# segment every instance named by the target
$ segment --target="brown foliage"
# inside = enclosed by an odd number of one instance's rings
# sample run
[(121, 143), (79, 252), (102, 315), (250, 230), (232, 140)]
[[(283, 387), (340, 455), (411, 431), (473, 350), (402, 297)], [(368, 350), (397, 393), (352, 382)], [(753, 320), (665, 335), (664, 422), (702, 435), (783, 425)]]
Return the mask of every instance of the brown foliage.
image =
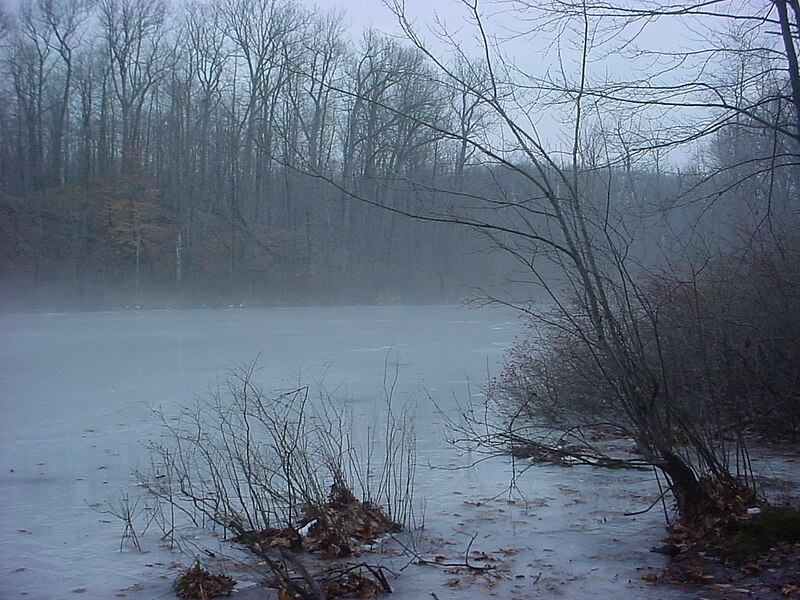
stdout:
[[(318, 506), (310, 505), (306, 507), (298, 528), (291, 527), (282, 529), (268, 528), (261, 531), (247, 531), (239, 533), (233, 540), (242, 543), (257, 555), (263, 555), (270, 550), (283, 548), (296, 552), (309, 551), (326, 560), (353, 555), (358, 552), (358, 544), (372, 542), (388, 532), (398, 532), (402, 530), (402, 526), (391, 519), (382, 508), (357, 499), (349, 488), (342, 483), (334, 483), (327, 502)], [(301, 535), (299, 530), (307, 528), (306, 535)]]
[(201, 568), (198, 563), (179, 576), (176, 582), (176, 593), (182, 598), (190, 599), (207, 600), (222, 596), (230, 596), (235, 584), (233, 579), (225, 575), (215, 575)]
[[(190, 217), (178, 213), (146, 177), (131, 175), (88, 185), (53, 188), (18, 198), (6, 197), (0, 203), (0, 277), (15, 284), (23, 293), (45, 295), (44, 288), (53, 287), (101, 302), (103, 293), (120, 300), (113, 304), (141, 302), (132, 292), (152, 301), (167, 291), (174, 297), (195, 293), (207, 300), (221, 297), (247, 298), (275, 287), (286, 287), (294, 277), (295, 262), (302, 262), (305, 243), (300, 237), (256, 223), (232, 222), (225, 216), (195, 210)], [(181, 282), (177, 276), (177, 253), (181, 255)]]
[(306, 540), (307, 549), (325, 558), (331, 558), (350, 555), (356, 552), (358, 543), (367, 543), (375, 540), (386, 533), (400, 531), (403, 527), (392, 520), (381, 507), (358, 500), (344, 483), (336, 482), (331, 487), (328, 500), (323, 506), (307, 506), (301, 522), (302, 527), (310, 524)]

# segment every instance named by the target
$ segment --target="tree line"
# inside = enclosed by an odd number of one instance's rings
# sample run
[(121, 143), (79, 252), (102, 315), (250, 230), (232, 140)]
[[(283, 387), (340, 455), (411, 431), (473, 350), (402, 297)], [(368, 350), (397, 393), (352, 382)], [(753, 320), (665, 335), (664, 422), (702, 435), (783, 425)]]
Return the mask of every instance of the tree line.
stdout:
[(421, 51), (372, 30), (351, 37), (339, 11), (312, 11), (292, 0), (233, 0), (174, 4), (161, 0), (24, 0), (16, 12), (0, 12), (1, 78), (0, 95), (0, 188), (3, 194), (4, 253), (17, 272), (35, 273), (34, 286), (69, 275), (70, 285), (82, 290), (92, 278), (116, 279), (135, 292), (157, 282), (199, 291), (215, 284), (251, 297), (321, 294), (383, 288), (386, 298), (452, 299), (475, 270), (493, 266), (493, 261), (473, 252), (479, 248), (467, 234), (444, 227), (414, 223), (354, 200), (353, 193), (373, 196), (406, 211), (421, 193), (399, 182), (409, 179), (441, 181), (461, 175), (473, 154), (468, 147), (437, 132), (430, 124), (477, 133), (489, 127), (484, 112), (465, 93), (439, 80)]
[[(491, 223), (497, 234), (547, 222), (547, 213), (528, 209), (542, 192), (569, 196), (569, 179), (558, 174), (575, 161), (592, 196), (609, 199), (629, 229), (648, 232), (630, 239), (633, 253), (644, 260), (665, 260), (657, 246), (685, 246), (699, 238), (680, 233), (705, 214), (704, 226), (732, 231), (750, 200), (742, 185), (764, 190), (757, 180), (767, 172), (780, 174), (772, 190), (786, 188), (797, 138), (791, 124), (791, 97), (775, 67), (778, 36), (765, 45), (763, 27), (780, 28), (781, 19), (741, 13), (753, 27), (727, 31), (719, 46), (695, 53), (718, 68), (710, 81), (665, 85), (646, 74), (624, 81), (580, 82), (564, 71), (559, 79), (548, 69), (524, 73), (509, 62), (479, 59), (460, 49), (443, 62), (411, 34), (405, 42), (372, 30), (353, 35), (340, 12), (311, 10), (293, 0), (227, 0), (220, 2), (148, 0), (23, 0), (15, 12), (0, 11), (0, 175), (3, 275), (39, 296), (68, 289), (79, 297), (102, 298), (106, 286), (130, 303), (154, 296), (208, 296), (216, 301), (444, 300), (464, 295), (466, 285), (485, 284), (492, 271), (514, 281), (509, 252), (492, 253), (466, 229)], [(550, 112), (570, 124), (572, 98), (583, 97), (580, 142), (563, 148), (530, 138), (522, 126), (532, 111)], [(657, 13), (582, 2), (543, 7), (543, 13), (567, 19), (641, 21)], [(693, 141), (703, 144), (680, 170), (668, 160), (668, 151)], [(669, 52), (649, 56), (667, 63), (664, 73), (677, 72), (694, 53)], [(688, 108), (703, 116), (690, 123), (668, 115)], [(515, 14), (536, 16), (534, 7), (520, 1)], [(553, 37), (547, 26), (534, 24), (537, 37)], [(557, 273), (560, 267), (538, 261), (540, 271)], [(706, 201), (727, 190), (725, 206)], [(547, 190), (548, 180), (561, 178), (562, 190)], [(789, 40), (797, 32), (788, 3)], [(460, 220), (465, 229), (448, 226)]]

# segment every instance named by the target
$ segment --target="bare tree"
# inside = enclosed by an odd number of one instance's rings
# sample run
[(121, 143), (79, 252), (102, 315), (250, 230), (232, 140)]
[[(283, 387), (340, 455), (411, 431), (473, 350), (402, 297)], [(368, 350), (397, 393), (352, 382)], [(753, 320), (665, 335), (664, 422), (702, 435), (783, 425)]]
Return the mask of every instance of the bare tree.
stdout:
[(113, 73), (112, 81), (116, 97), (120, 107), (121, 125), (121, 169), (123, 173), (133, 172), (140, 168), (142, 135), (143, 113), (150, 94), (172, 64), (163, 42), (167, 33), (165, 18), (167, 8), (164, 0), (101, 0), (99, 4), (100, 21)]
[(22, 185), (25, 190), (42, 188), (45, 181), (45, 107), (46, 84), (54, 68), (51, 39), (52, 32), (35, 20), (33, 4), (31, 0), (21, 5), (20, 16), (15, 38), (10, 45), (11, 55), (7, 60), (14, 84), (19, 124), (21, 129), (19, 137), (23, 179)]
[(65, 134), (68, 126), (69, 106), (74, 70), (74, 51), (80, 42), (81, 28), (90, 14), (91, 4), (90, 0), (38, 0), (35, 13), (31, 17), (39, 21), (52, 32), (53, 45), (63, 64), (63, 87), (54, 117), (53, 130), (51, 135), (50, 168), (51, 176), (55, 177), (54, 183), (65, 183), (67, 175), (67, 158), (63, 150)]
[(292, 101), (300, 119), (308, 150), (308, 160), (317, 171), (327, 170), (332, 159), (334, 115), (334, 95), (331, 88), (341, 75), (340, 71), (345, 55), (344, 27), (341, 13), (330, 13), (310, 22), (307, 37), (303, 43), (305, 53), (300, 56), (300, 63), (296, 68), (309, 75), (303, 82), (303, 97), (293, 97)]

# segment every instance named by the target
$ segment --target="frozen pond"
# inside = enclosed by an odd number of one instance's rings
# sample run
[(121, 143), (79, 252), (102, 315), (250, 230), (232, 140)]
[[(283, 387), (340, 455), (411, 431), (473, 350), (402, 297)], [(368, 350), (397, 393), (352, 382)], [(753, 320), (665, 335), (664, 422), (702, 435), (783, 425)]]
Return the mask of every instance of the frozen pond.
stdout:
[[(156, 311), (70, 314), (7, 314), (0, 317), (0, 598), (62, 598), (75, 591), (83, 598), (171, 597), (163, 578), (166, 563), (179, 559), (154, 543), (144, 543), (147, 554), (119, 550), (121, 526), (92, 510), (89, 505), (117, 499), (132, 482), (131, 470), (146, 456), (141, 443), (157, 431), (151, 410), (186, 404), (224, 378), (227, 368), (260, 358), (256, 381), (268, 391), (321, 381), (356, 413), (368, 415), (379, 403), (385, 372), (398, 366), (397, 400), (416, 398), (419, 463), (443, 464), (453, 460), (443, 440), (442, 426), (428, 395), (446, 410), (454, 410), (456, 399), (476, 391), (496, 370), (520, 326), (511, 310), (440, 307), (341, 307), (238, 310)], [(581, 572), (591, 573), (590, 556), (607, 555), (606, 540), (637, 536), (630, 573), (611, 573), (603, 582), (610, 592), (637, 576), (633, 569), (646, 560), (657, 563), (645, 546), (662, 532), (657, 515), (638, 522), (620, 519), (622, 508), (597, 513), (596, 499), (606, 502), (617, 493), (605, 486), (607, 474), (572, 468), (566, 476), (576, 481), (563, 483), (561, 471), (542, 469), (524, 493), (536, 498), (537, 516), (513, 502), (494, 499), (508, 480), (504, 464), (475, 471), (419, 471), (420, 492), (428, 496), (428, 522), (445, 529), (467, 528), (504, 517), (496, 542), (507, 546), (527, 539), (526, 551), (539, 553), (519, 568), (526, 571), (515, 584), (526, 598), (525, 578), (544, 572), (538, 590), (554, 570), (565, 584), (575, 582), (575, 598), (599, 585)], [(408, 576), (398, 589), (410, 598), (431, 593), (425, 586), (443, 584)], [(572, 572), (566, 565), (576, 553), (569, 530), (597, 529), (581, 547)], [(542, 536), (534, 543), (529, 532), (515, 532), (520, 523), (539, 520)], [(645, 473), (628, 482), (645, 494), (653, 488)], [(588, 510), (581, 507), (586, 486), (599, 488)], [(443, 588), (437, 597), (464, 597), (464, 590)], [(632, 493), (624, 509), (641, 507), (643, 500)], [(152, 592), (135, 592), (142, 585), (149, 585)], [(644, 593), (634, 580), (635, 596)]]

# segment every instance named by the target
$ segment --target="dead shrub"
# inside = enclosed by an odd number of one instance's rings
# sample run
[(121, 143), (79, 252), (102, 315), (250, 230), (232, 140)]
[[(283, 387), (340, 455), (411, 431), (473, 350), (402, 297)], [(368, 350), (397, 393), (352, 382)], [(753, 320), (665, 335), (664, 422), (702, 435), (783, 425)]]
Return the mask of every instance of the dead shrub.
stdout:
[[(356, 438), (352, 417), (325, 392), (313, 398), (306, 386), (270, 396), (252, 381), (257, 366), (253, 363), (231, 372), (225, 386), (175, 416), (162, 415), (162, 440), (150, 443), (152, 465), (149, 471), (138, 474), (142, 486), (165, 506), (163, 514), (183, 514), (193, 526), (220, 528), (263, 560), (279, 584), (305, 598), (319, 597), (321, 586), (294, 553), (313, 552), (321, 559), (357, 555), (360, 545), (372, 542), (384, 534), (401, 530), (412, 518), (415, 464), (415, 450), (412, 418), (408, 410), (396, 411), (389, 391), (385, 396), (384, 437), (375, 436), (376, 427), (370, 427), (370, 439)], [(172, 536), (179, 528), (173, 522), (166, 527)], [(302, 574), (299, 583), (295, 577), (296, 571)]]

